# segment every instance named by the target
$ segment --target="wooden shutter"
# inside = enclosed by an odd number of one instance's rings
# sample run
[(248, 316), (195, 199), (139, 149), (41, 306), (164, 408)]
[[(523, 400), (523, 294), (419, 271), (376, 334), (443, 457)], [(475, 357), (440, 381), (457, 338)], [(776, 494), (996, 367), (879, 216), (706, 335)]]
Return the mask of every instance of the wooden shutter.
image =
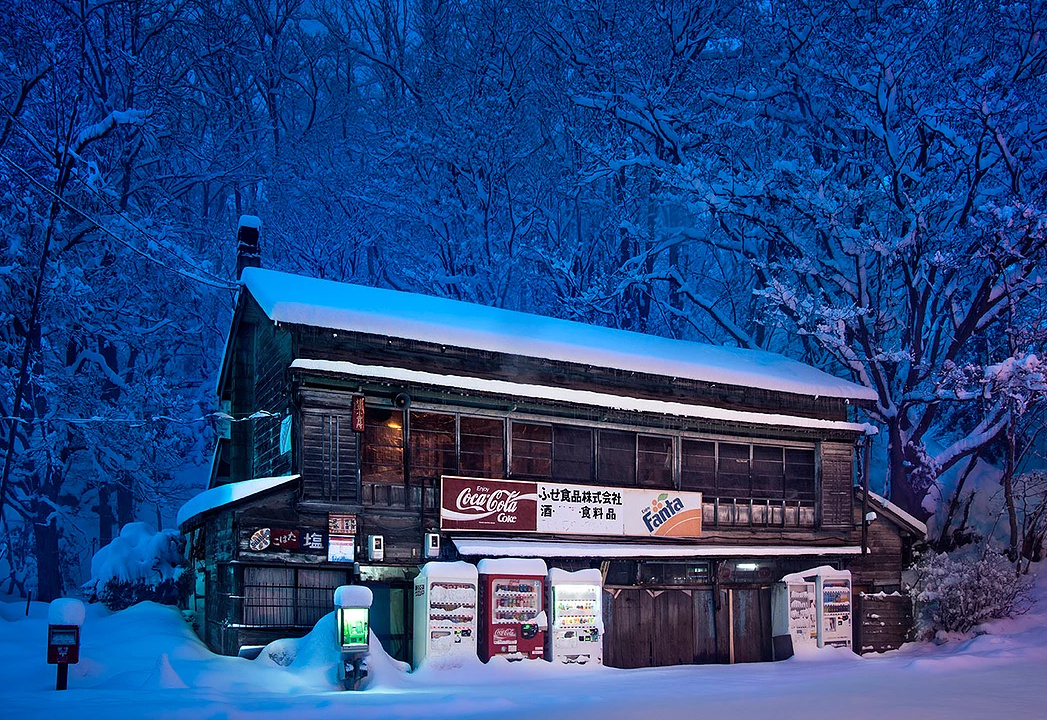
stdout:
[(827, 442), (821, 444), (821, 491), (820, 495), (821, 515), (821, 528), (850, 528), (853, 524), (853, 460), (854, 448), (852, 444)]

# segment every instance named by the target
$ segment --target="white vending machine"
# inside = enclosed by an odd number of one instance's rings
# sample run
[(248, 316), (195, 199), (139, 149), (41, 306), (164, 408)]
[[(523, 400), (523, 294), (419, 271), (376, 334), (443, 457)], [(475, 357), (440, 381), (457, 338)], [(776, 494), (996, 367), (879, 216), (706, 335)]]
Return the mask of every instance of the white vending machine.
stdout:
[(599, 570), (591, 569), (569, 572), (553, 567), (548, 575), (549, 596), (550, 630), (548, 634), (549, 650), (548, 657), (553, 663), (576, 664), (602, 664), (603, 627), (602, 614), (602, 577)]
[(419, 668), (423, 663), (443, 667), (453, 667), (477, 661), (477, 596), (478, 578), (476, 566), (458, 560), (458, 562), (430, 562), (423, 566), (414, 583), (414, 612), (413, 649), (414, 669)]
[(806, 581), (801, 578), (795, 578), (776, 583), (772, 590), (772, 643), (774, 660), (782, 660), (818, 647), (818, 624), (816, 604), (816, 583)]
[(852, 626), (851, 575), (849, 571), (832, 570), (818, 574), (817, 581), (819, 640), (819, 647), (829, 646), (852, 648)]
[(775, 659), (784, 659), (806, 650), (828, 646), (850, 648), (852, 644), (851, 576), (849, 571), (820, 566), (809, 570), (787, 575), (775, 585), (772, 594), (772, 642)]

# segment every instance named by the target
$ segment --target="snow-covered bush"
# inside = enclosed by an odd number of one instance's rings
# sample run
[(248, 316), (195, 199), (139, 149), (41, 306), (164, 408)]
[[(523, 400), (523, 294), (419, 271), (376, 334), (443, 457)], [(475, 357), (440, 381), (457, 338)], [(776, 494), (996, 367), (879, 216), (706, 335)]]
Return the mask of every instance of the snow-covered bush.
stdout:
[(91, 565), (92, 578), (83, 587), (89, 600), (102, 602), (110, 610), (121, 610), (139, 602), (150, 601), (177, 606), (187, 597), (192, 581), (192, 574), (186, 571), (187, 564), (184, 557), (185, 539), (175, 530), (157, 531), (147, 523), (129, 523), (122, 528), (120, 535), (94, 555)]
[(1014, 565), (1002, 554), (990, 548), (979, 554), (951, 555), (947, 553), (927, 553), (914, 566), (918, 579), (911, 592), (916, 605), (917, 629), (922, 636), (932, 635), (940, 631), (965, 633), (984, 621), (1022, 614), (1029, 609), (1031, 580), (1027, 576), (1018, 574)]

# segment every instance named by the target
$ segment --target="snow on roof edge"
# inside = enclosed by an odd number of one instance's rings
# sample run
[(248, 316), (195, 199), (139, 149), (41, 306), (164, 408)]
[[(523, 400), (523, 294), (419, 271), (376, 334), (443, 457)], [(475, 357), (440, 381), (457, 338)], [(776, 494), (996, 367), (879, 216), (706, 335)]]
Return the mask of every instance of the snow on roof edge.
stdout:
[(919, 520), (895, 504), (885, 498), (870, 490), (868, 494), (870, 498), (883, 509), (897, 516), (899, 519), (908, 524), (915, 530), (921, 533), (923, 538), (928, 537), (928, 529), (926, 523)]
[(176, 519), (176, 524), (180, 527), (201, 514), (242, 500), (257, 494), (288, 483), (298, 479), (301, 475), (293, 475), (259, 478), (221, 485), (204, 491), (192, 497), (179, 509)]
[(532, 540), (513, 538), (477, 538), (455, 535), (450, 538), (463, 556), (490, 555), (511, 555), (521, 557), (560, 558), (592, 558), (697, 557), (757, 557), (780, 556), (837, 556), (861, 554), (861, 546), (832, 546), (818, 547), (796, 546), (752, 546), (694, 545), (651, 543), (583, 542)]
[(876, 401), (875, 391), (776, 353), (712, 345), (638, 333), (442, 298), (318, 279), (259, 268), (245, 268), (241, 281), (272, 321), (382, 335), (497, 352), (743, 387), (747, 386), (802, 395)]
[(423, 384), (457, 389), (615, 409), (721, 421), (814, 429), (841, 430), (871, 435), (878, 433), (876, 428), (866, 423), (853, 423), (780, 414), (733, 410), (708, 406), (614, 395), (599, 392), (470, 377), (447, 375), (393, 367), (360, 365), (347, 361), (296, 359), (289, 365), (293, 369), (314, 371)]

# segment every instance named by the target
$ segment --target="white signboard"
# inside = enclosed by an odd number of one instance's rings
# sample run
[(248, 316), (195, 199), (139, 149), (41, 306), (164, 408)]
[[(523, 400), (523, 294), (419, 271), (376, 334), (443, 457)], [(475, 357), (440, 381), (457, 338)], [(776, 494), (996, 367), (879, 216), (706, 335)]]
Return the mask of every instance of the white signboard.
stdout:
[(701, 533), (702, 507), (700, 493), (683, 493), (674, 491), (578, 486), (538, 482), (538, 514), (536, 531), (541, 533), (603, 535), (680, 537), (699, 537)]

